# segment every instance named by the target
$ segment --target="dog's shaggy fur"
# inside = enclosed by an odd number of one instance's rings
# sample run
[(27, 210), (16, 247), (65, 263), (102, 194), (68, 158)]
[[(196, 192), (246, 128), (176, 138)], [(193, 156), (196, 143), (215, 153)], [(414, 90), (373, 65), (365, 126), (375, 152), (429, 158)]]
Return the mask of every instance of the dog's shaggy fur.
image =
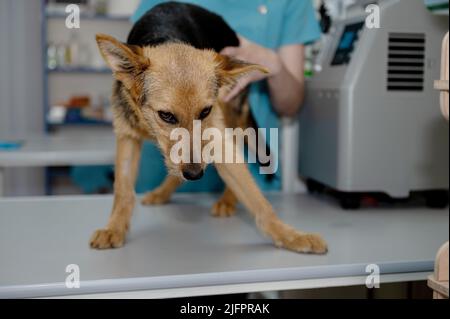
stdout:
[[(99, 50), (113, 71), (115, 79), (113, 94), (114, 126), (117, 139), (117, 148), (115, 178), (115, 196), (112, 214), (106, 228), (96, 231), (91, 238), (90, 244), (93, 248), (104, 249), (121, 247), (124, 243), (135, 201), (134, 185), (137, 173), (142, 141), (146, 139), (155, 141), (162, 151), (169, 174), (161, 186), (144, 197), (142, 201), (143, 205), (160, 205), (168, 202), (172, 194), (186, 179), (195, 180), (202, 176), (207, 163), (193, 164), (174, 164), (170, 158), (170, 151), (175, 142), (169, 138), (173, 128), (182, 127), (192, 133), (194, 120), (202, 120), (202, 129), (217, 128), (223, 132), (226, 128), (249, 127), (249, 108), (244, 94), (227, 104), (222, 103), (221, 99), (239, 78), (252, 71), (267, 72), (264, 68), (218, 54), (224, 47), (240, 45), (237, 36), (219, 16), (196, 6), (172, 2), (160, 5), (149, 11), (134, 27), (126, 45), (107, 35), (97, 35)], [(245, 164), (231, 164), (215, 163), (216, 168), (227, 186), (225, 193), (213, 207), (213, 216), (226, 217), (234, 214), (237, 202), (241, 201), (253, 215), (260, 230), (274, 241), (276, 245), (296, 252), (309, 253), (326, 253), (327, 245), (319, 235), (299, 232), (279, 220), (270, 204), (259, 190)]]

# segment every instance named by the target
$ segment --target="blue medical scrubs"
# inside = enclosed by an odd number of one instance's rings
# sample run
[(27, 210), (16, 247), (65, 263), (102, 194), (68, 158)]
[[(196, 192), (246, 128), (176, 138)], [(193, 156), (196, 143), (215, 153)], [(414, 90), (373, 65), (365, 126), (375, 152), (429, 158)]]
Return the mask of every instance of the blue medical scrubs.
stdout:
[[(271, 49), (275, 50), (283, 46), (295, 44), (307, 44), (315, 41), (321, 36), (320, 28), (315, 16), (311, 0), (182, 0), (185, 2), (199, 5), (222, 16), (236, 32), (254, 42)], [(152, 143), (146, 143), (143, 148), (139, 175), (136, 187), (136, 192), (141, 193), (153, 189), (158, 186), (166, 176), (166, 172), (160, 152)], [(258, 127), (268, 129), (277, 127), (281, 138), (281, 128), (280, 119), (272, 107), (266, 80), (262, 81), (251, 86), (249, 97), (253, 115)], [(223, 185), (215, 169), (211, 165), (202, 180), (195, 182), (188, 182), (181, 187), (180, 191), (199, 192), (197, 191), (211, 192), (222, 191)], [(280, 165), (275, 175), (265, 175), (259, 174), (259, 164), (248, 164), (255, 179), (262, 190), (267, 191), (281, 190), (281, 169)], [(134, 23), (149, 10), (156, 5), (167, 1), (161, 0), (142, 0), (132, 19)], [(277, 158), (276, 150), (271, 150)]]

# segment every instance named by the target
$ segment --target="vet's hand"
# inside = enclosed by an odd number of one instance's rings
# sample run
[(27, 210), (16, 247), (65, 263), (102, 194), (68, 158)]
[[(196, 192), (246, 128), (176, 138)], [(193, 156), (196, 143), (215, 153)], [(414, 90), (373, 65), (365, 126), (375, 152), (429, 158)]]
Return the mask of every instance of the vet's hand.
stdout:
[(261, 46), (239, 35), (240, 43), (240, 47), (228, 47), (222, 50), (221, 54), (233, 57), (237, 59), (251, 63), (258, 64), (267, 68), (270, 72), (270, 74), (264, 74), (260, 72), (253, 72), (240, 79), (237, 84), (224, 99), (224, 102), (229, 102), (250, 84), (267, 78), (273, 76), (274, 76), (280, 72), (282, 68), (282, 61), (276, 52), (267, 48)]

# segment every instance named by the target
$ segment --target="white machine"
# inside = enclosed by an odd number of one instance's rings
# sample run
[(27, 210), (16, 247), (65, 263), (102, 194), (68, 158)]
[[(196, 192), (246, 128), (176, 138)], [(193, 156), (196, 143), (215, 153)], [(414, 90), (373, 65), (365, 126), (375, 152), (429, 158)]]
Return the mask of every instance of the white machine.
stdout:
[(380, 6), (380, 28), (367, 29), (365, 21), (368, 15), (364, 9), (346, 20), (335, 22), (323, 52), (320, 70), (307, 84), (306, 102), (300, 119), (300, 150), (299, 169), (300, 175), (308, 180), (310, 189), (319, 185), (326, 186), (343, 193), (342, 204), (346, 209), (359, 207), (359, 193), (383, 193), (395, 198), (404, 198), (416, 191), (434, 191), (431, 205), (438, 206), (447, 205), (449, 182), (449, 125), (442, 118), (439, 108), (439, 96), (433, 88), (434, 80), (439, 79), (441, 45), (442, 39), (448, 29), (448, 16), (435, 16), (426, 9), (423, 0), (387, 0), (374, 2)]

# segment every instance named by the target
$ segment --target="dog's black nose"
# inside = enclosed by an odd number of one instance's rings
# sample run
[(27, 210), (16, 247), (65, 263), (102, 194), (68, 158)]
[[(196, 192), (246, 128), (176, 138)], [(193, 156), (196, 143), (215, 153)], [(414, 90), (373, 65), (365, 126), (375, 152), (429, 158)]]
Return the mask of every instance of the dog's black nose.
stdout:
[(198, 165), (190, 165), (183, 169), (182, 173), (184, 178), (187, 180), (193, 181), (201, 179), (203, 177), (204, 173), (203, 169)]
[(193, 181), (198, 180), (202, 178), (204, 174), (203, 170), (202, 170), (198, 172), (184, 171), (183, 172), (183, 176), (188, 180)]

